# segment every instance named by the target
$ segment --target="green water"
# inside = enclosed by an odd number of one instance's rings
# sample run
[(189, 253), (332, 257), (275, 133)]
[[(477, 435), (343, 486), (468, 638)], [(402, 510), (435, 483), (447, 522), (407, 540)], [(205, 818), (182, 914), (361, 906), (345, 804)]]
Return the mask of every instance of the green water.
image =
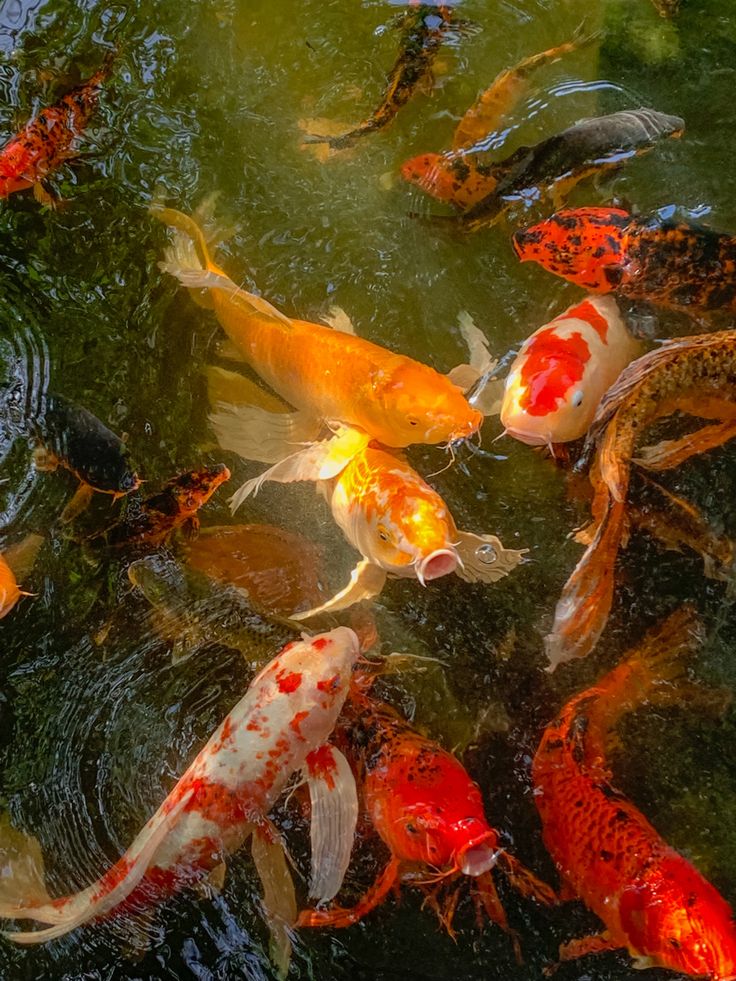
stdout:
[[(645, 105), (685, 117), (688, 132), (597, 187), (578, 188), (576, 203), (605, 203), (614, 195), (644, 210), (677, 204), (724, 229), (736, 229), (733, 157), (736, 9), (721, 0), (688, 0), (674, 25), (659, 19), (648, 0), (467, 0), (461, 14), (482, 28), (443, 49), (433, 93), (416, 95), (390, 128), (324, 165), (300, 148), (299, 119), (322, 116), (355, 123), (375, 105), (396, 51), (395, 5), (341, 0), (227, 0), (106, 4), (14, 1), (0, 5), (0, 130), (10, 135), (31, 111), (98, 67), (103, 44), (120, 46), (119, 58), (79, 160), (54, 182), (68, 205), (55, 212), (41, 210), (29, 194), (16, 195), (0, 209), (0, 381), (0, 546), (31, 530), (49, 535), (29, 587), (37, 593), (0, 624), (0, 802), (17, 826), (40, 838), (52, 896), (86, 886), (120, 855), (248, 684), (239, 656), (218, 646), (174, 669), (127, 585), (120, 562), (91, 566), (75, 544), (48, 530), (75, 486), (70, 475), (33, 472), (24, 422), (44, 386), (86, 406), (128, 440), (141, 473), (153, 487), (184, 468), (226, 460), (235, 485), (260, 469), (211, 448), (202, 367), (216, 360), (219, 326), (157, 269), (166, 234), (145, 212), (154, 195), (188, 211), (214, 189), (233, 233), (221, 260), (235, 280), (257, 290), (290, 315), (313, 320), (339, 303), (364, 336), (448, 370), (466, 356), (456, 325), (459, 310), (467, 309), (502, 354), (579, 295), (574, 288), (514, 259), (509, 232), (526, 215), (470, 238), (407, 215), (436, 210), (395, 176), (403, 159), (448, 145), (457, 118), (502, 67), (571, 37), (581, 23), (603, 29), (602, 42), (542, 70), (513, 116), (503, 154), (596, 112)], [(484, 430), (485, 456), (466, 455), (432, 480), (463, 528), (498, 534), (508, 547), (529, 547), (531, 561), (495, 587), (468, 586), (451, 577), (434, 583), (390, 582), (377, 615), (386, 649), (431, 654), (447, 664), (443, 677), (402, 674), (387, 686), (393, 700), (447, 745), (466, 745), (464, 761), (484, 792), (490, 819), (522, 861), (553, 881), (531, 795), (529, 764), (543, 726), (567, 697), (613, 663), (651, 621), (686, 597), (702, 609), (711, 637), (695, 668), (707, 680), (735, 685), (733, 597), (724, 583), (706, 580), (696, 557), (664, 552), (640, 535), (622, 558), (613, 616), (594, 657), (547, 676), (542, 647), (557, 595), (581, 550), (567, 536), (586, 517), (584, 506), (568, 501), (563, 473), (521, 443), (491, 442), (499, 427), (492, 419)], [(580, 904), (544, 912), (501, 886), (511, 922), (520, 935), (526, 963), (517, 966), (508, 938), (492, 925), (479, 930), (468, 898), (459, 905), (454, 943), (410, 889), (349, 931), (298, 937), (290, 977), (319, 979), (538, 979), (562, 942), (597, 928)], [(246, 853), (231, 860), (225, 890), (213, 900), (185, 893), (167, 904), (152, 925), (152, 949), (130, 955), (134, 925), (94, 925), (42, 948), (21, 950), (0, 939), (0, 979), (229, 979), (273, 978), (252, 866)], [(628, 723), (616, 779), (661, 831), (736, 902), (734, 715), (717, 722), (692, 713), (642, 714)], [(310, 487), (271, 487), (253, 500), (240, 520), (281, 522), (323, 543), (333, 558), (329, 571), (337, 587), (355, 560)], [(734, 456), (726, 448), (669, 477), (668, 486), (696, 501), (719, 527), (736, 534)], [(634, 973), (625, 954), (563, 966), (558, 981), (624, 981)], [(377, 846), (348, 877), (346, 898), (355, 898), (384, 858)], [(306, 843), (298, 811), (281, 813), (302, 871)], [(409, 457), (424, 474), (444, 467), (442, 450), (418, 446)], [(202, 512), (203, 524), (229, 522), (224, 488)], [(693, 328), (676, 315), (658, 315), (656, 337)], [(93, 526), (110, 519), (109, 500), (97, 501), (85, 521)], [(93, 638), (114, 612), (114, 628), (102, 647)]]

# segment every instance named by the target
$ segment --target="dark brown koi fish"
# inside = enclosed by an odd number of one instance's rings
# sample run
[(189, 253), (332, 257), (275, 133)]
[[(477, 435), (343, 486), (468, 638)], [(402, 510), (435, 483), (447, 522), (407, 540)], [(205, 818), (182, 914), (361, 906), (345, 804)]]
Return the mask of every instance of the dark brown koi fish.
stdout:
[(305, 137), (305, 143), (327, 143), (332, 150), (340, 150), (348, 148), (361, 138), (386, 126), (409, 100), (420, 84), (431, 79), (433, 65), (445, 35), (450, 29), (459, 26), (452, 19), (449, 7), (422, 4), (411, 7), (401, 18), (401, 35), (399, 55), (387, 78), (387, 83), (380, 105), (356, 127), (342, 134), (335, 136), (311, 134)]
[[(592, 507), (593, 521), (577, 538), (588, 547), (565, 585), (556, 609), (553, 629), (546, 639), (547, 654), (552, 668), (575, 657), (583, 657), (592, 650), (606, 625), (613, 598), (615, 560), (627, 533), (626, 504), (633, 461), (653, 471), (675, 468), (692, 456), (713, 449), (736, 436), (736, 334), (732, 330), (673, 340), (629, 364), (602, 400), (588, 434), (586, 448), (597, 451), (590, 477), (595, 491)], [(637, 450), (637, 446), (651, 424), (679, 412), (709, 423), (682, 437)]]
[(160, 492), (137, 505), (130, 506), (122, 519), (87, 539), (91, 543), (114, 548), (119, 548), (144, 544), (154, 546), (162, 544), (175, 529), (185, 527), (196, 531), (199, 525), (197, 512), (209, 499), (217, 488), (230, 477), (230, 471), (225, 465), (219, 464), (212, 467), (183, 473), (171, 479)]
[(42, 183), (47, 176), (77, 154), (76, 143), (96, 110), (102, 85), (109, 76), (116, 51), (107, 55), (100, 69), (89, 79), (73, 89), (52, 106), (44, 109), (27, 123), (0, 151), (0, 198), (4, 198), (15, 192), (32, 187), (36, 199), (43, 205), (53, 205), (54, 199)]

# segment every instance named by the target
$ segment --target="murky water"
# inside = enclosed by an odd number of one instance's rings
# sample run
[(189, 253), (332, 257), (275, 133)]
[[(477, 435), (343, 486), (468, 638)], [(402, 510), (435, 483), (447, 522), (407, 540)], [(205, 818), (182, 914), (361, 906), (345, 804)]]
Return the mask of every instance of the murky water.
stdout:
[[(685, 117), (688, 131), (607, 181), (577, 189), (576, 203), (605, 203), (615, 196), (644, 210), (674, 205), (736, 231), (736, 182), (733, 159), (736, 8), (719, 0), (688, 0), (674, 24), (660, 20), (648, 0), (466, 0), (461, 13), (481, 28), (443, 47), (433, 92), (415, 97), (390, 128), (324, 164), (300, 147), (299, 120), (322, 116), (354, 123), (375, 105), (396, 51), (393, 3), (338, 0), (210, 0), (200, 3), (12, 2), (0, 4), (0, 131), (10, 134), (28, 114), (98, 67), (104, 43), (121, 51), (81, 157), (54, 182), (69, 204), (55, 212), (41, 210), (29, 194), (16, 195), (0, 209), (0, 464), (0, 546), (36, 530), (48, 536), (26, 598), (0, 628), (0, 804), (16, 825), (40, 838), (52, 896), (85, 886), (118, 857), (249, 682), (241, 658), (220, 646), (175, 668), (165, 644), (156, 640), (117, 560), (94, 565), (53, 523), (75, 486), (70, 474), (37, 474), (31, 465), (27, 422), (46, 387), (84, 405), (128, 439), (141, 473), (154, 487), (187, 466), (226, 460), (236, 484), (260, 469), (212, 448), (202, 368), (217, 360), (218, 325), (157, 269), (166, 234), (145, 212), (154, 196), (189, 211), (213, 189), (232, 235), (221, 252), (228, 272), (293, 316), (314, 320), (339, 303), (364, 336), (447, 370), (465, 358), (456, 315), (467, 309), (501, 355), (578, 295), (573, 287), (517, 262), (509, 245), (509, 230), (538, 210), (471, 237), (411, 216), (439, 211), (396, 176), (403, 159), (448, 145), (457, 119), (500, 68), (571, 37), (582, 22), (603, 40), (540, 71), (528, 97), (513, 113), (501, 153), (553, 133), (583, 116), (642, 104)], [(703, 610), (711, 636), (695, 667), (704, 679), (735, 685), (733, 589), (704, 578), (698, 558), (662, 551), (641, 535), (624, 554), (610, 626), (593, 658), (547, 676), (541, 647), (557, 595), (580, 550), (568, 537), (586, 511), (567, 499), (564, 474), (521, 443), (491, 442), (498, 424), (488, 422), (482, 455), (467, 455), (432, 479), (463, 528), (498, 534), (507, 546), (530, 548), (531, 561), (495, 587), (468, 586), (451, 577), (429, 585), (391, 581), (381, 597), (378, 618), (384, 647), (439, 657), (445, 671), (402, 673), (387, 685), (392, 699), (449, 747), (465, 747), (464, 762), (483, 788), (490, 818), (525, 863), (552, 879), (531, 797), (529, 763), (543, 726), (563, 700), (614, 661), (660, 612), (689, 597)], [(154, 922), (93, 926), (40, 949), (22, 950), (0, 940), (2, 979), (228, 979), (273, 977), (252, 865), (245, 853), (231, 860), (225, 890), (213, 899), (186, 892), (169, 903)], [(411, 889), (347, 932), (300, 935), (291, 978), (538, 979), (563, 941), (597, 927), (580, 904), (544, 912), (506, 890), (502, 897), (522, 943), (526, 963), (517, 966), (509, 939), (491, 925), (479, 931), (469, 899), (460, 904), (453, 943)], [(736, 903), (734, 713), (716, 723), (697, 714), (648, 712), (629, 721), (616, 779), (663, 833)], [(337, 587), (355, 560), (311, 488), (267, 486), (240, 520), (279, 522), (321, 542), (332, 557), (329, 578)], [(725, 448), (670, 476), (667, 485), (696, 501), (719, 527), (736, 534), (734, 455)], [(608, 956), (561, 967), (559, 981), (629, 979), (633, 973), (627, 956)], [(349, 875), (346, 896), (358, 896), (384, 857), (380, 849)], [(445, 466), (441, 449), (411, 448), (411, 462), (425, 474)], [(303, 872), (306, 845), (300, 818), (287, 808), (281, 818), (294, 829), (294, 854)], [(202, 514), (203, 524), (227, 523), (226, 493), (218, 493)], [(659, 314), (657, 337), (690, 329), (681, 317)], [(94, 502), (89, 525), (110, 520), (108, 499)], [(144, 926), (154, 938), (147, 952), (136, 938)]]

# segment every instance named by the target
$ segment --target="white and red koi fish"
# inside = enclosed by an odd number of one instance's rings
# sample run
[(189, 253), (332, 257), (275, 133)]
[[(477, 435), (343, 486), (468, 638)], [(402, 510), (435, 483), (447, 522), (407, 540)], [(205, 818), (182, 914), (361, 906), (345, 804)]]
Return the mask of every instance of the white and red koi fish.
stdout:
[(0, 916), (15, 919), (31, 919), (51, 926), (37, 931), (6, 933), (7, 937), (20, 944), (40, 943), (59, 937), (84, 924), (125, 908), (134, 896), (150, 905), (205, 877), (253, 833), (269, 839), (267, 816), (293, 774), (303, 769), (309, 785), (312, 802), (312, 868), (310, 892), (323, 901), (333, 897), (339, 889), (349, 859), (357, 813), (357, 794), (348, 763), (341, 754), (327, 743), (348, 691), (352, 670), (359, 653), (358, 639), (350, 628), (341, 627), (288, 645), (256, 676), (248, 691), (223, 722), (121, 859), (90, 887), (74, 895), (52, 899), (38, 895), (38, 888), (16, 903), (0, 902)]
[(501, 410), (501, 421), (507, 433), (530, 445), (547, 445), (578, 439), (587, 432), (602, 397), (624, 368), (641, 353), (641, 347), (629, 332), (612, 297), (588, 297), (540, 328), (527, 339), (513, 363), (507, 378)]
[(305, 619), (320, 613), (343, 609), (360, 600), (378, 596), (388, 576), (418, 579), (421, 583), (453, 573), (466, 581), (492, 583), (505, 576), (519, 564), (525, 550), (506, 549), (496, 536), (459, 531), (444, 500), (405, 460), (372, 444), (354, 457), (334, 480), (322, 482), (320, 486), (329, 502), (334, 519), (348, 540), (364, 557), (353, 571), (349, 585), (316, 609), (291, 615), (293, 619)]

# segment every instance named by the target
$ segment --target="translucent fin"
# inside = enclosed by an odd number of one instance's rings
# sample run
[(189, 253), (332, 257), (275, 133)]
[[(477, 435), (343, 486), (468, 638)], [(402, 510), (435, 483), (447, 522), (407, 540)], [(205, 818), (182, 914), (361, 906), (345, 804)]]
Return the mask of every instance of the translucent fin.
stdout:
[(475, 324), (469, 313), (463, 310), (458, 315), (458, 323), (462, 336), (469, 348), (469, 364), (477, 373), (478, 377), (490, 368), (494, 366), (496, 362), (489, 351), (487, 339), (483, 333)]
[(287, 413), (292, 411), (289, 405), (277, 396), (267, 391), (251, 379), (237, 372), (213, 365), (209, 365), (204, 370), (207, 381), (208, 397), (210, 405), (214, 406), (219, 402), (235, 405), (249, 405), (258, 407), (272, 413)]
[[(44, 864), (40, 846), (37, 839), (12, 827), (8, 815), (4, 814), (0, 816), (0, 917), (20, 915), (16, 912), (24, 907), (45, 907), (52, 902), (46, 890), (44, 878)], [(62, 914), (54, 908), (54, 917), (42, 921), (56, 923)]]
[(219, 445), (223, 449), (234, 452), (244, 459), (265, 463), (277, 463), (295, 455), (295, 448), (301, 444), (312, 443), (318, 436), (322, 427), (320, 421), (302, 412), (271, 412), (253, 405), (235, 405), (228, 403), (217, 403), (215, 410), (208, 417)]
[(59, 519), (61, 524), (69, 524), (85, 511), (91, 502), (94, 494), (93, 487), (81, 481), (74, 495), (67, 503), (62, 511)]
[(234, 512), (247, 497), (258, 492), (264, 482), (269, 481), (284, 483), (299, 481), (316, 481), (328, 479), (335, 476), (343, 470), (347, 463), (367, 446), (371, 439), (369, 435), (354, 429), (340, 427), (332, 438), (310, 444), (278, 462), (259, 476), (244, 483), (230, 500), (231, 511)]
[(358, 801), (355, 780), (350, 767), (342, 753), (332, 746), (325, 744), (307, 756), (307, 775), (311, 804), (311, 863), (309, 895), (319, 902), (325, 902), (333, 898), (340, 889), (351, 855), (358, 813)]
[(347, 608), (362, 600), (371, 599), (380, 594), (387, 577), (387, 572), (364, 558), (352, 571), (349, 584), (322, 605), (303, 612), (293, 613), (290, 619), (302, 621), (326, 612), (336, 612)]
[(5, 560), (18, 580), (26, 578), (32, 571), (41, 547), (44, 541), (44, 537), (35, 533), (29, 533), (19, 542), (6, 548), (3, 554)]
[(455, 574), (467, 582), (476, 582), (493, 583), (507, 575), (517, 567), (528, 550), (506, 549), (497, 537), (492, 535), (479, 535), (458, 530), (453, 536), (457, 543), (455, 547), (462, 563), (455, 569)]
[(289, 928), (295, 925), (297, 917), (297, 905), (293, 881), (287, 862), (286, 854), (283, 845), (276, 835), (272, 835), (264, 828), (257, 827), (254, 831), (252, 841), (252, 855), (263, 890), (263, 905), (270, 932), (270, 953), (271, 959), (280, 977), (285, 978), (288, 973), (292, 952)]
[(336, 305), (334, 305), (329, 308), (328, 314), (321, 318), (323, 323), (340, 332), (355, 336), (356, 334), (352, 321), (344, 309)]

